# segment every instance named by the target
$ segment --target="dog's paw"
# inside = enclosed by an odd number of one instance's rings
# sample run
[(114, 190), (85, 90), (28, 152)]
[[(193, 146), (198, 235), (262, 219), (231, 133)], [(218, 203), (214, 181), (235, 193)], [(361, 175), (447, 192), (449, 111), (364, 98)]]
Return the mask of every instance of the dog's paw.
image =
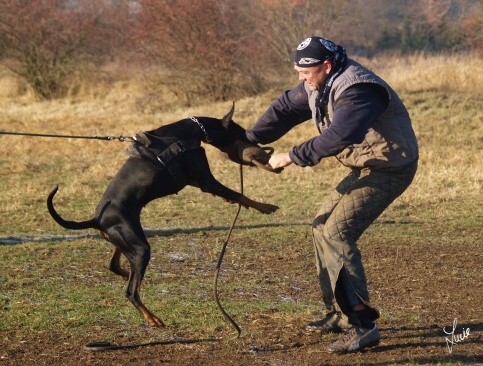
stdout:
[(146, 318), (147, 321), (150, 326), (155, 327), (161, 328), (165, 327), (165, 325), (162, 320), (161, 320), (157, 317), (151, 313), (147, 315)]
[(260, 204), (259, 202), (257, 207), (254, 207), (260, 212), (264, 214), (270, 214), (276, 211), (279, 207), (274, 205), (261, 203)]

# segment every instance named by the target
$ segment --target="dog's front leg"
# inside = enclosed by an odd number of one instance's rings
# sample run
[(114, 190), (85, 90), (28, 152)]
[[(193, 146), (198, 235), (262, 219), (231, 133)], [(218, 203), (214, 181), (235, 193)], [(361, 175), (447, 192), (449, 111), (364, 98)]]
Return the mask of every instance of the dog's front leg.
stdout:
[(233, 203), (237, 203), (241, 205), (246, 208), (253, 208), (264, 214), (270, 214), (276, 211), (279, 207), (274, 205), (258, 202), (251, 199), (246, 196), (240, 194), (238, 198), (238, 199), (233, 200), (228, 198), (228, 199), (225, 198), (228, 202)]
[(211, 173), (207, 159), (203, 149), (196, 150), (197, 154), (189, 159), (192, 166), (191, 172), (194, 180), (190, 185), (198, 187), (203, 191), (220, 197), (232, 203), (237, 203), (248, 209), (249, 208), (253, 208), (264, 214), (269, 214), (275, 212), (278, 208), (278, 206), (263, 203), (255, 201), (225, 186), (217, 180)]
[[(247, 209), (252, 206), (246, 203), (242, 203), (239, 199), (234, 200), (220, 195), (220, 194), (215, 193), (216, 189), (212, 189), (208, 188), (213, 185), (209, 184), (204, 184), (202, 188), (198, 182), (198, 181), (194, 180), (187, 185), (189, 185), (193, 187), (201, 189), (204, 192), (208, 193), (212, 193), (213, 195), (218, 196), (222, 198), (227, 202), (231, 204), (240, 204)], [(243, 196), (240, 193), (239, 196)], [(219, 183), (218, 181), (215, 182)]]
[[(241, 194), (234, 191), (236, 198), (227, 198), (227, 194), (223, 195), (221, 193), (224, 189), (231, 190), (220, 183), (214, 178), (214, 183), (204, 185), (203, 189), (197, 181), (193, 181), (188, 185), (198, 188), (207, 193), (211, 193), (216, 196), (223, 198), (223, 200), (231, 204), (239, 204), (248, 209), (251, 207), (255, 208), (257, 202), (252, 200), (245, 196)], [(214, 187), (219, 184), (223, 187), (217, 189)]]

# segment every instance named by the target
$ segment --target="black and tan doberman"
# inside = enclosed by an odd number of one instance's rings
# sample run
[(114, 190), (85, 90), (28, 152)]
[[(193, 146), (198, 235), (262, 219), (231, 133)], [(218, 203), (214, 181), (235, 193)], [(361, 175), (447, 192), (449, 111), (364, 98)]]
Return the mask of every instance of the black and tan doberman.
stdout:
[[(241, 163), (237, 156), (237, 146), (241, 143), (246, 145), (245, 130), (232, 120), (234, 105), (230, 112), (222, 119), (207, 117), (190, 117), (154, 130), (137, 134), (131, 149), (130, 156), (114, 177), (100, 200), (93, 218), (82, 222), (64, 220), (54, 209), (53, 198), (59, 188), (57, 187), (48, 195), (47, 204), (49, 213), (57, 223), (65, 228), (75, 230), (92, 228), (100, 230), (104, 238), (116, 247), (108, 269), (128, 280), (126, 296), (133, 305), (140, 311), (151, 326), (164, 326), (163, 322), (146, 308), (140, 300), (140, 288), (150, 257), (150, 246), (147, 240), (140, 221), (141, 211), (150, 201), (179, 192), (187, 185), (198, 187), (203, 191), (221, 197), (231, 203), (237, 203), (246, 208), (253, 208), (264, 214), (273, 213), (278, 207), (270, 204), (260, 203), (230, 189), (217, 181), (211, 172), (202, 142), (212, 145), (228, 155), (231, 160)], [(130, 271), (121, 268), (120, 261), (121, 255), (125, 256), (129, 263)]]

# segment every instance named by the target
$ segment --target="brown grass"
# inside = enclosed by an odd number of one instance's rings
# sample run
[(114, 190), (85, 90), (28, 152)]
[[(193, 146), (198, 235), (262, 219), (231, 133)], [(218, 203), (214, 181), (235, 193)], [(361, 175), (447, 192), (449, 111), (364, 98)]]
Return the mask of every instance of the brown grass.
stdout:
[[(396, 205), (424, 205), (466, 197), (481, 198), (483, 174), (481, 167), (483, 142), (483, 107), (482, 97), (483, 59), (466, 55), (440, 56), (415, 55), (407, 57), (388, 56), (360, 61), (370, 66), (395, 88), (408, 106), (419, 141), (421, 150), (420, 169), (411, 188), (397, 201)], [(3, 70), (0, 74), (0, 107), (3, 112), (0, 118), (0, 130), (75, 135), (130, 135), (193, 115), (223, 116), (228, 110), (231, 103), (216, 103), (188, 108), (174, 107), (168, 90), (154, 95), (147, 87), (155, 84), (145, 74), (124, 72), (122, 79), (107, 78), (98, 85), (87, 83), (66, 99), (47, 102), (34, 101), (33, 95), (24, 84)], [(5, 230), (34, 230), (40, 224), (42, 230), (59, 230), (45, 216), (44, 197), (55, 184), (61, 183), (60, 197), (77, 197), (78, 207), (69, 208), (82, 218), (91, 215), (93, 207), (110, 179), (126, 157), (124, 151), (127, 145), (116, 142), (70, 139), (37, 138), (0, 135), (0, 181), (4, 190), (0, 202)], [(313, 206), (311, 192), (318, 190), (322, 196), (348, 171), (332, 159), (326, 159), (316, 167), (301, 169), (292, 165), (280, 176), (271, 175), (252, 169), (245, 169), (245, 183), (248, 194), (265, 201), (277, 201), (281, 206), (280, 214), (294, 216), (300, 219), (311, 218)], [(250, 127), (282, 90), (276, 89), (261, 95), (236, 101), (235, 121), (246, 127)], [(233, 188), (238, 189), (237, 168), (225, 160), (217, 160), (217, 152), (207, 146), (213, 172), (222, 181)], [(315, 131), (310, 121), (292, 131), (281, 140), (273, 144), (277, 151), (286, 150), (314, 135)], [(185, 198), (182, 194), (152, 207), (156, 213)], [(188, 190), (192, 201), (203, 200), (200, 192)], [(149, 224), (157, 225), (155, 213), (151, 223), (149, 207), (144, 214)], [(11, 220), (18, 223), (18, 227), (12, 229)], [(287, 83), (296, 83), (295, 75)], [(161, 108), (165, 100), (166, 108)]]
[(393, 54), (374, 58), (370, 60), (359, 60), (363, 63), (378, 72), (380, 76), (390, 83), (393, 88), (399, 91), (427, 91), (431, 90), (449, 93), (466, 93), (470, 94), (482, 92), (483, 80), (483, 58), (477, 56), (472, 54), (449, 54), (432, 55), (416, 54), (402, 57), (401, 55)]
[[(65, 365), (122, 364), (245, 365), (292, 364), (297, 365), (408, 364), (476, 364), (481, 356), (481, 262), (483, 123), (482, 60), (457, 55), (450, 58), (418, 56), (364, 60), (394, 86), (409, 108), (421, 148), (420, 169), (413, 184), (360, 239), (373, 302), (383, 311), (379, 324), (384, 339), (380, 346), (362, 353), (332, 356), (324, 350), (336, 337), (303, 332), (303, 325), (320, 316), (320, 290), (316, 282), (309, 223), (325, 197), (347, 170), (331, 158), (312, 168), (289, 167), (279, 176), (253, 169), (244, 169), (245, 192), (254, 199), (279, 204), (280, 210), (269, 216), (242, 210), (223, 264), (219, 287), (223, 305), (244, 330), (239, 340), (227, 340), (233, 331), (215, 307), (211, 294), (213, 269), (236, 208), (191, 187), (147, 206), (141, 215), (152, 245), (152, 257), (142, 291), (144, 302), (169, 325), (165, 330), (146, 328), (136, 310), (122, 297), (125, 283), (106, 269), (112, 247), (99, 237), (55, 240), (46, 234), (83, 234), (62, 229), (48, 215), (45, 202), (48, 193), (57, 183), (61, 186), (54, 203), (61, 214), (71, 220), (90, 218), (102, 192), (125, 158), (126, 143), (89, 140), (44, 138), (0, 135), (0, 261), (4, 266), (0, 279), (0, 358), (5, 365), (33, 364)], [(24, 84), (0, 69), (0, 130), (85, 135), (129, 135), (192, 115), (224, 116), (230, 106), (230, 102), (178, 109), (168, 90), (160, 92), (154, 81), (141, 73), (119, 73), (123, 78), (106, 78), (97, 84), (78, 81), (67, 99), (48, 102), (36, 102)], [(216, 344), (178, 345), (93, 354), (82, 349), (87, 342), (108, 340), (119, 345), (179, 338), (203, 338), (222, 335), (227, 339)], [(261, 96), (237, 100), (235, 119), (246, 128), (252, 125), (272, 100), (283, 91), (278, 88)], [(238, 190), (238, 168), (207, 146), (209, 161), (215, 176), (227, 185)], [(308, 121), (274, 144), (277, 151), (285, 150), (316, 133)], [(454, 318), (459, 319), (458, 330), (471, 327), (471, 335), (448, 353), (442, 329), (451, 325)], [(451, 77), (474, 76), (442, 86), (442, 69)], [(25, 242), (10, 246), (9, 235)], [(172, 259), (182, 253), (188, 260)], [(268, 352), (250, 353), (254, 347)], [(286, 84), (297, 82), (294, 75)]]

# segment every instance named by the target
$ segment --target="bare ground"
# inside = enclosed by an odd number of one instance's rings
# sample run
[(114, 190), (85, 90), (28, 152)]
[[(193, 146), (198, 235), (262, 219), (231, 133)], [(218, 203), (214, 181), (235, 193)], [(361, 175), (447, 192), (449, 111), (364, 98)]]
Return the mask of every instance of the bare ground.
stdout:
[[(242, 329), (241, 338), (234, 339), (236, 332), (220, 317), (212, 321), (220, 323), (218, 334), (192, 334), (189, 329), (180, 329), (175, 325), (159, 330), (140, 325), (130, 331), (118, 325), (112, 325), (110, 334), (118, 328), (118, 335), (112, 344), (129, 345), (154, 341), (167, 343), (124, 350), (100, 351), (85, 350), (84, 346), (91, 342), (105, 340), (109, 323), (92, 325), (92, 331), (87, 334), (80, 332), (75, 336), (65, 334), (62, 329), (52, 329), (48, 332), (28, 334), (20, 328), (0, 331), (0, 365), (7, 365), (186, 365), (402, 365), (411, 364), (474, 365), (483, 364), (482, 273), (483, 258), (482, 251), (466, 248), (463, 241), (451, 240), (453, 234), (442, 232), (435, 236), (431, 224), (411, 229), (425, 235), (414, 235), (405, 242), (393, 242), (389, 239), (382, 243), (370, 242), (370, 234), (362, 248), (373, 302), (382, 310), (382, 316), (378, 323), (382, 337), (380, 344), (372, 348), (351, 354), (338, 355), (327, 353), (327, 347), (338, 335), (307, 332), (303, 326), (320, 314), (287, 315), (275, 308), (265, 313), (252, 313), (238, 323)], [(287, 276), (295, 281), (300, 278), (314, 279), (315, 269), (309, 251), (291, 250), (300, 247), (307, 248), (307, 240), (303, 237), (301, 242), (294, 242), (287, 248), (288, 258), (275, 254), (273, 248), (260, 248), (259, 258), (272, 254), (270, 276), (274, 278)], [(252, 258), (245, 268), (252, 268), (244, 274), (243, 267), (237, 271), (237, 276), (253, 276), (253, 268), (263, 271), (267, 264)], [(317, 301), (319, 291), (315, 282), (302, 294)], [(275, 282), (268, 295), (276, 297), (282, 292), (291, 292), (290, 287), (281, 288)], [(169, 271), (180, 276), (186, 276), (186, 268), (173, 266)], [(389, 225), (380, 222), (375, 229), (390, 231)], [(455, 338), (443, 331), (451, 331), (456, 320)], [(234, 301), (245, 302), (244, 297), (233, 294)], [(464, 233), (469, 237), (482, 235), (477, 231)], [(222, 337), (214, 341), (205, 341), (211, 337)], [(448, 345), (447, 340), (459, 341)], [(183, 343), (182, 340), (189, 340), (194, 343)]]

